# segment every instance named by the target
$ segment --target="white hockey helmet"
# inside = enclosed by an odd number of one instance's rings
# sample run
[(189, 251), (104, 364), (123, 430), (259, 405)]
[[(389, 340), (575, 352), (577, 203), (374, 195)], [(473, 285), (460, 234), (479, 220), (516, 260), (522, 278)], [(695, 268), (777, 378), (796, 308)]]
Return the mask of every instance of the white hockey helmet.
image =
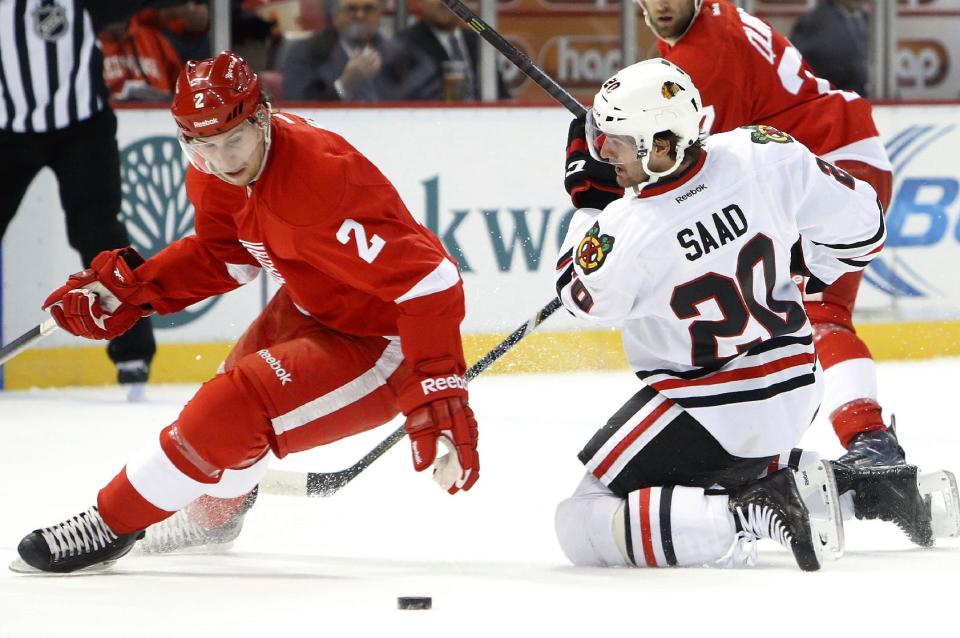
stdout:
[[(700, 125), (702, 118), (702, 104), (699, 92), (686, 72), (667, 60), (654, 58), (630, 66), (620, 71), (604, 83), (594, 99), (593, 108), (587, 113), (586, 132), (589, 151), (594, 159), (615, 164), (599, 154), (604, 145), (620, 145), (621, 151), (628, 151), (642, 162), (643, 170), (652, 177), (658, 177), (671, 173), (683, 160), (685, 150), (700, 140)], [(670, 132), (677, 136), (675, 164), (666, 171), (651, 171), (648, 164), (654, 136), (662, 132)]]

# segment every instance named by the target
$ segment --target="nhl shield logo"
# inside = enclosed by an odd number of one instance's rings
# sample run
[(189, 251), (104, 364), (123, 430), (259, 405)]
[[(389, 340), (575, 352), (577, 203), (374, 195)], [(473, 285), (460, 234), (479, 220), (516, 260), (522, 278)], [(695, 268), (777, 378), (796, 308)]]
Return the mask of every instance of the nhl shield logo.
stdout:
[(614, 246), (614, 237), (600, 234), (599, 223), (597, 222), (592, 226), (578, 246), (576, 253), (577, 262), (585, 274), (591, 274), (601, 267)]
[(58, 4), (53, 0), (44, 0), (37, 9), (33, 12), (34, 24), (34, 29), (37, 35), (43, 40), (47, 42), (54, 42), (65, 34), (69, 27), (66, 12), (66, 8), (62, 5)]

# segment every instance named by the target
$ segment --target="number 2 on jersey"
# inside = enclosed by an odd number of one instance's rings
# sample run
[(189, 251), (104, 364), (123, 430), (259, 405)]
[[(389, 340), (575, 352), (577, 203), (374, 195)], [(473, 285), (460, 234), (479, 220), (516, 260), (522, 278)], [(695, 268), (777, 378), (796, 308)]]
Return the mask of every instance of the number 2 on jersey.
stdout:
[[(805, 315), (802, 305), (792, 301), (774, 299), (773, 292), (776, 276), (775, 252), (772, 239), (759, 233), (743, 247), (737, 258), (736, 279), (712, 272), (676, 287), (671, 300), (671, 307), (679, 319), (689, 319), (701, 315), (698, 304), (713, 299), (724, 318), (717, 320), (698, 320), (691, 323), (689, 329), (692, 342), (691, 364), (702, 367), (714, 367), (724, 364), (728, 358), (719, 357), (718, 338), (732, 338), (744, 334), (751, 316), (773, 337), (794, 332), (803, 326)], [(757, 299), (754, 290), (754, 269), (760, 263), (764, 297), (763, 301)], [(755, 345), (757, 340), (738, 344), (738, 354)]]
[(385, 245), (385, 241), (380, 236), (373, 234), (368, 243), (366, 230), (360, 223), (352, 219), (348, 218), (342, 224), (338, 230), (336, 235), (337, 239), (341, 244), (346, 245), (350, 240), (350, 234), (354, 232), (354, 236), (356, 243), (359, 257), (368, 263), (373, 263)]

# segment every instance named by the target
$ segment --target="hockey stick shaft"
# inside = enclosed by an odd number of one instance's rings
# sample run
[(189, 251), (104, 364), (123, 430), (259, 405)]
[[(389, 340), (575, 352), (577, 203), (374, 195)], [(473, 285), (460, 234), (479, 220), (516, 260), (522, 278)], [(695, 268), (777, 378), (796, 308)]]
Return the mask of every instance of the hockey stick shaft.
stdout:
[(586, 111), (585, 107), (572, 96), (555, 81), (532, 62), (529, 58), (484, 21), (460, 0), (441, 0), (446, 7), (460, 18), (481, 37), (489, 43), (525, 74), (574, 115), (580, 117), (584, 115)]
[(8, 344), (0, 348), (0, 367), (8, 361), (35, 344), (58, 328), (54, 319), (50, 317), (27, 332), (18, 337)]
[[(406, 435), (402, 426), (392, 433), (352, 466), (340, 471), (324, 473), (285, 471), (269, 471), (259, 486), (263, 493), (300, 496), (331, 496), (348, 483)], [(555, 297), (530, 319), (515, 330), (503, 341), (473, 365), (465, 374), (465, 379), (469, 382), (492, 365), (558, 309), (562, 303)]]

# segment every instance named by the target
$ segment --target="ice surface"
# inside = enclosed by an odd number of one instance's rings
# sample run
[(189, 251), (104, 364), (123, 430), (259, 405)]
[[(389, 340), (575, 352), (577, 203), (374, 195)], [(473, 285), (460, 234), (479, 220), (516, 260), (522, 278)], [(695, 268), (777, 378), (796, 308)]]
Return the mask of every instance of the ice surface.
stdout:
[[(894, 527), (878, 522), (848, 522), (846, 557), (815, 574), (800, 573), (789, 554), (771, 541), (760, 544), (761, 565), (753, 569), (583, 569), (568, 566), (553, 535), (553, 507), (573, 490), (584, 471), (575, 456), (585, 441), (639, 386), (627, 371), (607, 373), (481, 377), (472, 384), (471, 399), (481, 427), (482, 479), (471, 492), (451, 497), (412, 470), (405, 440), (334, 496), (326, 499), (261, 496), (231, 554), (124, 558), (107, 573), (59, 577), (18, 575), (0, 570), (0, 636), (311, 636), (578, 636), (616, 631), (618, 635), (703, 636), (808, 635), (815, 633), (884, 636), (933, 630), (947, 634), (960, 571), (960, 543), (943, 543), (931, 551), (914, 548)], [(0, 393), (0, 505), (0, 564), (13, 560), (18, 539), (34, 528), (55, 523), (90, 506), (99, 488), (122, 466), (128, 453), (174, 419), (194, 386), (150, 386), (146, 404), (127, 404), (119, 388)], [(960, 469), (954, 395), (960, 359), (880, 364), (880, 390), (885, 409), (895, 411), (907, 457), (924, 468)], [(330, 471), (347, 467), (396, 427), (396, 422), (357, 438), (284, 460), (276, 467)], [(803, 443), (832, 457), (842, 453), (826, 422), (819, 420)], [(397, 611), (397, 596), (433, 596), (432, 611)]]

